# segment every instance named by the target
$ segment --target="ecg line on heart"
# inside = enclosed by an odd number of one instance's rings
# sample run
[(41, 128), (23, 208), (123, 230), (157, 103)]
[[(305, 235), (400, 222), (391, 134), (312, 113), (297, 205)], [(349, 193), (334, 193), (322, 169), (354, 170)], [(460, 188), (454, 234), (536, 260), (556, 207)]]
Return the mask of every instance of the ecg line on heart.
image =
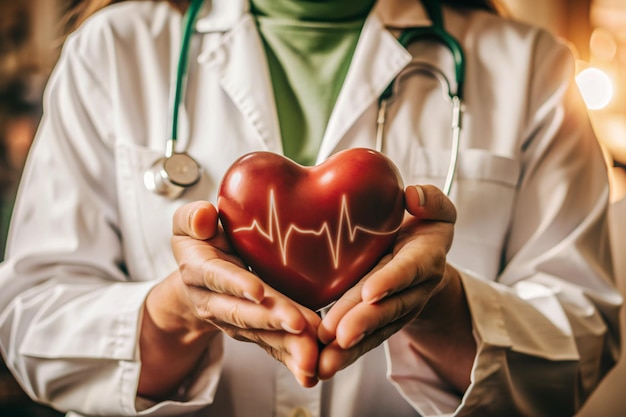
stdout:
[(283, 265), (287, 266), (288, 262), (287, 249), (288, 251), (288, 243), (292, 233), (298, 233), (304, 235), (325, 236), (327, 241), (335, 269), (339, 268), (341, 241), (345, 221), (349, 237), (350, 242), (354, 242), (357, 233), (361, 232), (373, 235), (385, 236), (395, 234), (400, 228), (400, 226), (393, 230), (384, 232), (370, 229), (357, 225), (353, 227), (348, 206), (348, 200), (346, 194), (342, 195), (339, 221), (336, 236), (334, 239), (328, 222), (324, 222), (318, 229), (305, 229), (293, 224), (289, 225), (286, 232), (282, 235), (276, 200), (275, 202), (274, 190), (270, 190), (267, 229), (263, 228), (258, 220), (254, 219), (250, 225), (234, 229), (234, 233), (256, 230), (259, 234), (271, 242), (275, 243), (275, 230), (282, 259)]

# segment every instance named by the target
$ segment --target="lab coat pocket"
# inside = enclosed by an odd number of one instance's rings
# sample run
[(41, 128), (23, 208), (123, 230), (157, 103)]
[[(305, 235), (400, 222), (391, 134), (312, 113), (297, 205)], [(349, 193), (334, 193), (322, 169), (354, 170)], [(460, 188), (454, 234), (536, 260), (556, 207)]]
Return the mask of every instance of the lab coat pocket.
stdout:
[(204, 174), (198, 183), (185, 191), (183, 195), (176, 199), (167, 198), (147, 189), (144, 183), (144, 174), (157, 160), (163, 157), (163, 153), (120, 140), (116, 145), (117, 174), (120, 222), (124, 239), (124, 251), (127, 259), (129, 272), (133, 280), (143, 280), (162, 279), (175, 269), (176, 265), (171, 248), (172, 219), (175, 211), (185, 203), (197, 200), (208, 200), (209, 180)]
[[(453, 247), (450, 252), (450, 259), (455, 260), (479, 275), (496, 279), (500, 261), (500, 256), (511, 218), (517, 187), (521, 174), (521, 164), (519, 160), (505, 155), (498, 155), (483, 149), (464, 149), (459, 152), (455, 177), (451, 189), (450, 196), (457, 209), (457, 220)], [(434, 184), (442, 188), (450, 165), (450, 154), (448, 150), (440, 149), (421, 148), (413, 152), (410, 183)]]

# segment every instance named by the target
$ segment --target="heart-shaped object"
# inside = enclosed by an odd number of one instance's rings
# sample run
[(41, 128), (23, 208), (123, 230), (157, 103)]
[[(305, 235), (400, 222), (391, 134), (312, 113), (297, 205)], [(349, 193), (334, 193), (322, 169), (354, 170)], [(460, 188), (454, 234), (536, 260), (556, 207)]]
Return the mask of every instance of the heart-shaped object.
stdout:
[(389, 249), (399, 230), (404, 214), (404, 200), (403, 183), (398, 170), (391, 160), (383, 154), (369, 149), (355, 148), (339, 152), (318, 166), (304, 167), (283, 156), (269, 152), (253, 152), (238, 159), (225, 174), (220, 187), (218, 201), (219, 217), (230, 243), (239, 255), (257, 275), (271, 286), (304, 306), (317, 310), (333, 302), (365, 275)]

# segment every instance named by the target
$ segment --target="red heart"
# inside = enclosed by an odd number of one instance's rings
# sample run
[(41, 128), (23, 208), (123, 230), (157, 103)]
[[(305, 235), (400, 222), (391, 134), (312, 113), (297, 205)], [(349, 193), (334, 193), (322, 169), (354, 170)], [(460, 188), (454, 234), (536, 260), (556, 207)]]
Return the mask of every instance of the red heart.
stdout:
[(355, 148), (337, 153), (318, 166), (303, 167), (280, 155), (268, 152), (253, 152), (238, 159), (225, 174), (219, 192), (218, 207), (221, 223), (232, 245), (239, 255), (261, 279), (290, 298), (314, 310), (320, 309), (338, 298), (366, 274), (389, 249), (397, 234), (404, 215), (403, 182), (397, 169), (390, 159), (381, 153), (369, 149)]

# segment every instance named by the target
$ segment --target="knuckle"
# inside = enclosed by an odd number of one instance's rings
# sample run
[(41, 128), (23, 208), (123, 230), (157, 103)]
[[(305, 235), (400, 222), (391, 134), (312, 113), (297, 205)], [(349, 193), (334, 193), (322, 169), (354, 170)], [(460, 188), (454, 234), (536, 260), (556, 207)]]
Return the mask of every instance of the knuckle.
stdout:
[(223, 328), (223, 332), (227, 334), (230, 337), (235, 340), (243, 342), (249, 342), (251, 341), (249, 337), (244, 334), (241, 330), (233, 327), (226, 326), (224, 327)]
[(349, 358), (346, 358), (346, 366), (356, 361), (360, 357), (383, 343), (399, 330), (402, 328), (404, 320), (402, 324), (399, 320), (383, 327), (377, 331), (369, 335), (363, 342), (356, 345), (354, 349), (354, 355), (349, 355)]
[(418, 263), (413, 267), (415, 268), (414, 273), (413, 286), (422, 285), (430, 281), (441, 279), (445, 271), (447, 264), (447, 252), (441, 248), (440, 249), (431, 251), (429, 254), (427, 262), (422, 262)]
[[(398, 296), (398, 302), (394, 303), (393, 316), (391, 321), (394, 322), (403, 318), (413, 310), (416, 308), (415, 303), (412, 299), (412, 297), (404, 296)], [(385, 329), (390, 326), (384, 326)]]
[(449, 212), (449, 217), (448, 222), (453, 224), (456, 223), (457, 217), (457, 211), (455, 206), (452, 202), (448, 200)]
[[(204, 299), (196, 308), (198, 316), (205, 321), (218, 325), (224, 326), (225, 328), (234, 329), (240, 331), (246, 329), (250, 329), (250, 325), (247, 321), (241, 308), (239, 300), (230, 300), (218, 295), (219, 299), (216, 299), (216, 294), (209, 291), (204, 291)], [(218, 301), (216, 304), (213, 300)]]
[(198, 316), (203, 320), (212, 323), (219, 323), (220, 321), (217, 314), (215, 310), (209, 307), (210, 303), (210, 294), (204, 297), (209, 297), (209, 299), (205, 298), (204, 302), (196, 307), (196, 311)]
[(430, 201), (431, 206), (434, 211), (438, 213), (442, 213), (443, 220), (450, 223), (455, 223), (456, 221), (457, 213), (455, 205), (452, 202), (442, 191), (433, 186), (433, 192), (430, 193), (426, 201)]
[(388, 339), (399, 330), (403, 327), (403, 320), (398, 320), (390, 325), (385, 327), (378, 335), (375, 340), (376, 344), (371, 347), (372, 348), (376, 347)]
[(180, 274), (181, 278), (185, 284), (190, 285), (194, 282), (191, 278), (196, 274), (194, 272), (195, 268), (188, 261), (184, 260), (183, 260), (179, 262), (178, 267)]
[(255, 332), (234, 326), (227, 323), (222, 323), (219, 327), (221, 331), (231, 338), (238, 341), (244, 342), (248, 342), (260, 344), (260, 340), (258, 336)]
[(225, 320), (232, 325), (238, 328), (248, 328), (247, 324), (245, 320), (242, 316), (240, 306), (238, 302), (234, 302), (230, 307), (227, 312), (225, 316)]
[(437, 211), (441, 211), (444, 210), (446, 205), (445, 196), (442, 192), (438, 192), (434, 194), (434, 200), (433, 208), (437, 210)]
[(215, 267), (215, 263), (213, 259), (207, 259), (202, 262), (201, 271), (202, 271), (203, 285), (207, 288), (219, 292), (221, 292), (220, 286), (217, 285), (220, 281), (219, 273)]
[(447, 261), (447, 254), (443, 251), (438, 251), (433, 254), (431, 262), (432, 262), (433, 271), (435, 276), (441, 276), (445, 270), (446, 265)]
[(257, 341), (256, 343), (263, 348), (266, 352), (268, 354), (275, 359), (280, 362), (284, 364), (286, 364), (286, 353), (283, 351), (271, 345)]

